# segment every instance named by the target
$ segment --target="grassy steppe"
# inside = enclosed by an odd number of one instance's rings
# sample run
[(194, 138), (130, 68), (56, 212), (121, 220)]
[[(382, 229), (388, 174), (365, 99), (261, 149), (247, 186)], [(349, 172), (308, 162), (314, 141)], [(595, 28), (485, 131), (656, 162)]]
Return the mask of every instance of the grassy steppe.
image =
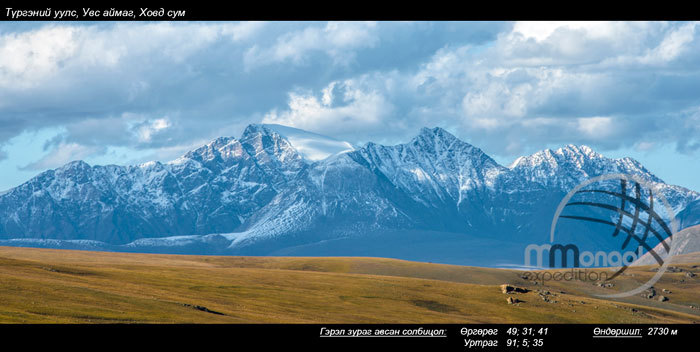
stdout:
[[(596, 298), (590, 294), (610, 292), (647, 279), (654, 273), (647, 267), (628, 269), (617, 288), (600, 288), (589, 283), (565, 282), (538, 284), (524, 280), (518, 271), (422, 263), (380, 258), (226, 257), (140, 254), (0, 247), (0, 322), (5, 323), (665, 323), (690, 323), (700, 321), (700, 310), (691, 307), (700, 305), (700, 275), (690, 279), (683, 274), (697, 270), (692, 264), (677, 265), (685, 272), (668, 273), (655, 285), (660, 294), (662, 288), (670, 289), (669, 301), (661, 302), (636, 296), (616, 301)], [(498, 285), (509, 283), (530, 288), (531, 292), (515, 295), (502, 294)], [(544, 301), (536, 290), (549, 290), (551, 303)], [(510, 295), (525, 302), (514, 305), (505, 303)]]

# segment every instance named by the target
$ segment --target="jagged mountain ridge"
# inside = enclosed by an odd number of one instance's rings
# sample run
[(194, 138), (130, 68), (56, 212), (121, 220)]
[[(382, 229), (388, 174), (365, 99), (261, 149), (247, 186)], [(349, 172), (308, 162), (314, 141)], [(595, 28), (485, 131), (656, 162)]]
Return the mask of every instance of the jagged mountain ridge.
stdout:
[[(95, 241), (116, 246), (159, 246), (182, 242), (172, 236), (187, 236), (185, 241), (206, 241), (207, 247), (228, 253), (267, 254), (288, 248), (362, 235), (410, 231), (417, 234), (442, 233), (485, 236), (498, 240), (529, 240), (542, 233), (562, 195), (586, 178), (607, 173), (632, 173), (661, 186), (663, 193), (676, 208), (681, 209), (699, 197), (698, 193), (676, 186), (666, 185), (634, 159), (609, 159), (584, 146), (569, 145), (557, 150), (546, 150), (518, 159), (508, 167), (500, 165), (481, 150), (457, 138), (441, 128), (424, 129), (408, 143), (390, 146), (369, 143), (360, 148), (326, 138), (310, 146), (331, 146), (328, 152), (315, 150), (313, 155), (326, 156), (321, 159), (300, 152), (287, 137), (279, 133), (291, 130), (283, 126), (249, 125), (240, 138), (221, 137), (168, 163), (151, 162), (135, 166), (91, 166), (78, 161), (44, 173), (0, 196), (0, 238), (11, 239), (21, 238)], [(302, 130), (294, 136), (314, 137)]]
[(300, 157), (286, 140), (276, 135), (263, 134), (254, 126), (249, 126), (241, 140), (225, 137), (219, 138), (169, 163), (150, 162), (135, 166), (91, 166), (81, 161), (72, 162), (58, 169), (45, 172), (0, 197), (0, 211), (3, 215), (0, 233), (3, 237), (20, 238), (87, 239), (113, 243), (128, 243), (138, 238), (204, 234), (236, 230), (252, 214), (270, 201), (277, 192), (276, 188), (288, 181), (292, 174), (305, 166)]

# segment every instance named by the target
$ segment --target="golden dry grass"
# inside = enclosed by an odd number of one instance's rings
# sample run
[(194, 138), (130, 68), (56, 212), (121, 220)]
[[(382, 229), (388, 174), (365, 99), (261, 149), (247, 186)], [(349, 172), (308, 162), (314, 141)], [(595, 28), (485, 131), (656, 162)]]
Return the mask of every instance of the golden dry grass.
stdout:
[[(551, 283), (544, 287), (522, 279), (517, 271), (422, 263), (380, 258), (227, 257), (139, 254), (0, 247), (0, 322), (7, 323), (649, 323), (672, 322), (686, 323), (700, 321), (700, 314), (687, 306), (700, 300), (697, 279), (679, 283), (681, 272), (666, 275), (656, 286), (671, 288), (670, 302), (660, 302), (634, 297), (619, 301), (602, 300), (591, 296), (591, 292), (600, 289), (589, 284)], [(524, 303), (509, 305), (498, 287), (505, 282), (527, 287), (534, 291), (516, 295)], [(625, 278), (630, 284), (653, 273), (646, 268), (633, 268)], [(544, 302), (535, 290), (544, 288), (553, 292), (556, 303)], [(205, 307), (208, 311), (199, 310), (196, 306)]]

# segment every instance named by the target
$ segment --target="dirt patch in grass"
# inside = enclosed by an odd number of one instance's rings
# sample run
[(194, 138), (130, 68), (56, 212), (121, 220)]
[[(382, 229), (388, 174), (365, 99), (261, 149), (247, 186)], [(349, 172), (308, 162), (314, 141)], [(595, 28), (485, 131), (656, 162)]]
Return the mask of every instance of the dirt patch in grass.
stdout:
[(198, 305), (194, 305), (183, 303), (182, 302), (182, 306), (198, 310), (204, 312), (213, 314), (218, 315), (225, 315), (225, 314), (220, 312), (211, 310), (206, 307)]
[(459, 310), (452, 306), (440, 303), (435, 301), (429, 300), (415, 300), (411, 301), (414, 305), (434, 311), (444, 313), (459, 312)]
[(72, 268), (54, 267), (50, 267), (44, 266), (40, 268), (42, 269), (51, 272), (62, 274), (81, 276), (95, 275), (95, 273), (86, 271), (71, 269)]

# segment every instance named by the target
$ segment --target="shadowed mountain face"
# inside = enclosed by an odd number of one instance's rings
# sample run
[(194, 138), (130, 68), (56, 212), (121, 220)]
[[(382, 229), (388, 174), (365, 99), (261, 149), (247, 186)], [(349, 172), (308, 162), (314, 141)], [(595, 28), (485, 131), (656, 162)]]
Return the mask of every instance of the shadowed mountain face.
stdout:
[[(666, 240), (669, 245), (669, 251), (665, 250), (661, 243), (654, 248), (654, 251), (662, 256), (664, 261), (671, 265), (682, 263), (697, 262), (700, 257), (700, 225), (685, 228), (674, 235), (671, 240)], [(650, 253), (646, 253), (641, 257), (633, 265), (654, 265), (658, 264)]]
[(78, 161), (44, 173), (0, 196), (0, 232), (1, 244), (81, 248), (85, 246), (116, 250), (191, 253), (322, 255), (371, 255), (435, 261), (478, 264), (486, 260), (496, 261), (517, 255), (519, 244), (546, 241), (554, 210), (564, 195), (582, 181), (602, 174), (623, 173), (636, 175), (657, 186), (675, 210), (679, 212), (684, 227), (698, 223), (698, 207), (685, 207), (698, 199), (699, 193), (680, 187), (665, 184), (633, 159), (609, 159), (584, 146), (568, 146), (555, 150), (546, 150), (517, 159), (510, 167), (503, 167), (479, 149), (438, 128), (425, 128), (410, 142), (392, 147), (370, 143), (359, 149), (348, 143), (288, 127), (272, 125), (250, 125), (240, 138), (221, 137), (169, 163), (151, 162), (135, 166), (94, 166)]
[(678, 215), (681, 230), (689, 227), (700, 224), (700, 199), (687, 205)]

